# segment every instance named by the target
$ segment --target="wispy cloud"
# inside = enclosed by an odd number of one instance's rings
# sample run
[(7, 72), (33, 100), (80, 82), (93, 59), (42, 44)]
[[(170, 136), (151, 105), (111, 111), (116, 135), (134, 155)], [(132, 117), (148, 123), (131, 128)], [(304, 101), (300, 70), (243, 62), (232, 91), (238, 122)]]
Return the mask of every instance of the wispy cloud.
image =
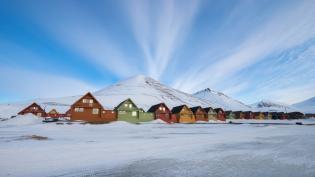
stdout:
[(314, 12), (315, 4), (310, 1), (305, 1), (291, 6), (275, 13), (271, 15), (269, 20), (263, 24), (261, 28), (257, 30), (243, 42), (237, 46), (235, 46), (235, 52), (224, 58), (217, 59), (214, 63), (204, 67), (192, 67), (193, 69), (181, 78), (173, 83), (174, 87), (187, 91), (195, 91), (201, 88), (213, 85), (216, 85), (224, 80), (229, 79), (235, 74), (243, 69), (251, 66), (261, 60), (265, 57), (275, 52), (280, 52), (284, 50), (298, 45), (315, 36), (315, 16)]
[(0, 80), (1, 90), (8, 93), (14, 93), (16, 97), (25, 98), (23, 99), (36, 98), (58, 97), (67, 96), (81, 94), (88, 91), (93, 91), (97, 89), (97, 88), (89, 83), (73, 78), (62, 75), (52, 74), (45, 73), (31, 70), (27, 70), (17, 67), (14, 68), (2, 65), (0, 67), (1, 72), (0, 76)]
[(169, 62), (172, 58), (174, 53), (184, 40), (191, 27), (194, 18), (198, 11), (200, 2), (198, 0), (192, 1), (179, 1), (173, 0), (151, 1), (140, 1), (136, 0), (127, 2), (128, 16), (130, 17), (135, 37), (138, 43), (143, 51), (148, 70), (148, 74), (153, 78), (160, 79), (167, 67)]
[(61, 3), (55, 2), (45, 2), (40, 5), (32, 6), (27, 11), (28, 15), (40, 26), (46, 31), (53, 36), (53, 38), (62, 44), (67, 48), (81, 55), (89, 61), (95, 64), (95, 67), (99, 68), (102, 67), (119, 77), (126, 77), (135, 74), (139, 72), (137, 65), (131, 65), (129, 61), (133, 60), (125, 53), (121, 49), (115, 41), (110, 36), (106, 30), (106, 27), (99, 18), (86, 11), (79, 3), (75, 3), (75, 1), (64, 1)]

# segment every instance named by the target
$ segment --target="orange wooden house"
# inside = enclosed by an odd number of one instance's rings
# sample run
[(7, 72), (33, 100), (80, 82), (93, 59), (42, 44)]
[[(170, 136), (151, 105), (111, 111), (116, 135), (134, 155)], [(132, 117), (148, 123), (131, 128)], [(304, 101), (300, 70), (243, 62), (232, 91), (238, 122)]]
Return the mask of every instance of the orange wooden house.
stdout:
[(104, 109), (101, 103), (89, 92), (83, 96), (72, 105), (71, 106), (70, 116), (70, 120), (80, 120), (92, 123), (105, 123), (118, 120), (117, 119), (116, 112), (112, 110), (108, 110)]
[(208, 123), (207, 113), (202, 107), (198, 106), (194, 107), (192, 107), (190, 108), (193, 113), (195, 117), (195, 120), (198, 121), (207, 121)]
[(32, 102), (32, 104), (28, 106), (17, 114), (22, 115), (30, 113), (40, 117), (46, 117), (46, 111), (45, 113), (44, 109), (41, 108), (41, 106), (34, 102), (33, 104)]
[(182, 106), (173, 107), (171, 111), (172, 113), (172, 119), (179, 123), (193, 123), (195, 122), (195, 118), (192, 111), (191, 111), (189, 107), (185, 105), (180, 105)]

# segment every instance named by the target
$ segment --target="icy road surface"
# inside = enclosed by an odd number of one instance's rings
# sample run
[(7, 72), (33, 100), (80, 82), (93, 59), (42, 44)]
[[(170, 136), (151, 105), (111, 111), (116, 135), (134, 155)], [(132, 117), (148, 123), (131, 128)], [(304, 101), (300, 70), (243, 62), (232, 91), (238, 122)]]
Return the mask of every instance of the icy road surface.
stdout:
[(269, 176), (280, 177), (315, 177), (315, 126), (289, 125), (261, 125), (197, 124), (191, 125), (175, 124), (171, 125), (154, 123), (150, 124), (134, 125), (123, 122), (119, 122), (103, 125), (78, 124), (66, 125), (58, 125), (54, 123), (43, 124), (36, 118), (32, 116), (24, 116), (0, 122), (0, 176), (40, 177), (45, 176), (103, 176), (120, 177), (141, 176), (145, 177), (156, 176), (164, 177), (169, 176), (212, 176), (253, 177)]

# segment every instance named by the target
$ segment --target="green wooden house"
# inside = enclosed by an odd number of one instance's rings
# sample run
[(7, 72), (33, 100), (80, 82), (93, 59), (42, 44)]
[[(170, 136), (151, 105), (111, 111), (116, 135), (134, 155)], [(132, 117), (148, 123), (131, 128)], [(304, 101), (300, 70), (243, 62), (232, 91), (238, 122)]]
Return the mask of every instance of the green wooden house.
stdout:
[(153, 114), (151, 113), (147, 113), (142, 109), (137, 107), (135, 103), (129, 98), (119, 104), (115, 109), (115, 110), (117, 113), (117, 120), (120, 121), (124, 121), (132, 123), (135, 123), (149, 121), (153, 120)]
[(233, 111), (225, 111), (226, 115), (226, 119), (235, 119), (235, 115)]

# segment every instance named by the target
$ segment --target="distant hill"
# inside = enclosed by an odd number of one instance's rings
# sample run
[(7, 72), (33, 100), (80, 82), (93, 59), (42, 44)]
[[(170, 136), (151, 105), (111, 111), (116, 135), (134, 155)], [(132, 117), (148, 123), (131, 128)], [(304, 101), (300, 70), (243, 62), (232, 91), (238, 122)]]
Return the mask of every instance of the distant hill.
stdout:
[(293, 104), (292, 106), (297, 108), (301, 110), (306, 113), (315, 113), (315, 97), (311, 97), (313, 98), (310, 98), (301, 102)]

